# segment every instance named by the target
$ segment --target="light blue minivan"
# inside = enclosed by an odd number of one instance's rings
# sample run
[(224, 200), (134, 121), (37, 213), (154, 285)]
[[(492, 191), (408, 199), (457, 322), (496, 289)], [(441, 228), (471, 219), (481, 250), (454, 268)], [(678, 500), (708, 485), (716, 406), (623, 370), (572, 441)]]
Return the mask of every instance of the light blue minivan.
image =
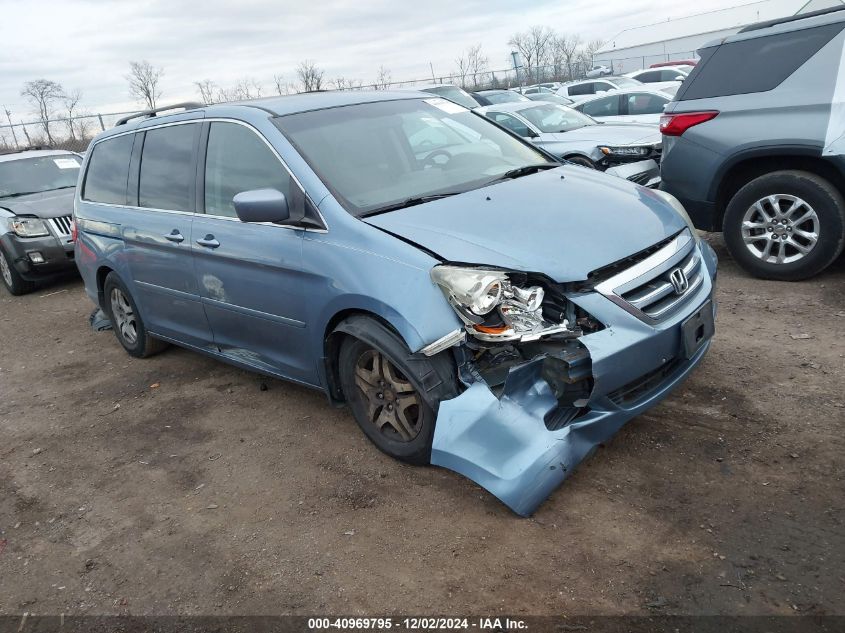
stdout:
[(308, 94), (210, 106), (183, 106), (177, 114), (154, 110), (128, 119), (96, 138), (86, 156), (75, 201), (76, 257), (89, 297), (108, 314), (119, 343), (133, 356), (146, 357), (172, 342), (242, 367), (323, 390), (333, 404), (347, 403), (360, 427), (378, 448), (401, 460), (449, 467), (481, 484), (519, 514), (529, 515), (577, 465), (630, 418), (659, 402), (703, 359), (713, 335), (715, 255), (694, 231), (682, 207), (671, 196), (578, 166), (564, 165), (489, 120), (447, 100), (426, 93), (358, 91)]

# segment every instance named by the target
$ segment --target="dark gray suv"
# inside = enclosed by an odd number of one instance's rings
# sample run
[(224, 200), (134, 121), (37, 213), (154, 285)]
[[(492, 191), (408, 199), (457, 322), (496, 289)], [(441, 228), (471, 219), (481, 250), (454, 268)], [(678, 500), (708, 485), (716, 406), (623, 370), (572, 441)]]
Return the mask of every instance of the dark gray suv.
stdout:
[(827, 10), (747, 27), (737, 34), (708, 45), (699, 51), (701, 59), (666, 109), (660, 125), (663, 135), (662, 188), (680, 200), (699, 229), (723, 232), (728, 249), (741, 266), (758, 277), (796, 281), (819, 273), (838, 257), (845, 241), (845, 80), (842, 67), (845, 18), (844, 10)]

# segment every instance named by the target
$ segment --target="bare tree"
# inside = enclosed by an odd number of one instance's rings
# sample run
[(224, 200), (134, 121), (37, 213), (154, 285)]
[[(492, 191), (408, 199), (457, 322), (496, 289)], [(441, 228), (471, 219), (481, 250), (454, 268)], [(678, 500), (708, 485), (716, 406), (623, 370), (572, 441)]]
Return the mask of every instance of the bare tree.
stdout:
[(302, 88), (303, 92), (318, 91), (322, 89), (322, 84), (324, 72), (322, 69), (318, 68), (313, 60), (303, 60), (296, 69), (296, 73)]
[(465, 53), (455, 60), (457, 66), (456, 71), (459, 85), (463, 88), (466, 88), (466, 79), (470, 71), (469, 68), (469, 62)]
[(566, 70), (566, 79), (573, 79), (575, 75), (575, 65), (577, 64), (582, 44), (581, 38), (577, 34), (573, 35), (562, 34), (553, 38), (551, 44), (551, 55), (553, 62), (556, 76), (563, 76), (564, 66)]
[(202, 102), (208, 105), (215, 103), (215, 94), (217, 90), (216, 84), (211, 79), (205, 79), (194, 83), (201, 96)]
[(162, 94), (159, 84), (164, 72), (162, 68), (152, 66), (146, 59), (139, 62), (135, 61), (130, 62), (130, 73), (125, 77), (129, 83), (129, 95), (139, 101), (143, 103), (150, 109), (155, 109), (157, 101)]
[(581, 71), (585, 72), (593, 66), (593, 59), (597, 51), (601, 49), (604, 45), (604, 41), (599, 39), (594, 39), (587, 43), (580, 52), (578, 62), (581, 67)]
[(478, 88), (480, 76), (487, 71), (489, 63), (488, 59), (482, 52), (482, 47), (480, 43), (472, 46), (468, 49), (466, 54), (469, 70), (473, 78), (473, 85)]
[(547, 62), (550, 55), (550, 44), (555, 32), (545, 26), (537, 25), (531, 27), (525, 32), (517, 33), (510, 38), (508, 44), (517, 49), (525, 64), (528, 75), (535, 74), (536, 81), (540, 82), (541, 69)]
[(392, 80), (391, 71), (382, 65), (378, 69), (375, 85), (374, 83), (374, 88), (378, 90), (387, 90)]
[(286, 95), (290, 94), (292, 89), (295, 91), (295, 87), (293, 86), (285, 80), (284, 75), (280, 74), (274, 74), (273, 77), (274, 87), (278, 95)]
[(241, 78), (234, 86), (227, 88), (218, 88), (216, 98), (216, 102), (224, 102), (241, 101), (260, 98), (262, 94), (262, 85), (253, 78)]
[[(84, 132), (74, 119), (79, 114), (78, 110), (82, 95), (80, 89), (76, 89), (68, 93), (66, 93), (63, 100), (67, 117), (67, 124), (70, 140), (77, 141), (77, 130)], [(84, 134), (80, 134), (82, 137)]]
[(63, 99), (65, 95), (63, 88), (59, 83), (44, 79), (40, 79), (26, 82), (21, 92), (21, 96), (25, 97), (36, 110), (41, 125), (45, 133), (48, 144), (52, 145), (54, 143), (50, 128), (49, 123), (54, 103), (59, 100)]

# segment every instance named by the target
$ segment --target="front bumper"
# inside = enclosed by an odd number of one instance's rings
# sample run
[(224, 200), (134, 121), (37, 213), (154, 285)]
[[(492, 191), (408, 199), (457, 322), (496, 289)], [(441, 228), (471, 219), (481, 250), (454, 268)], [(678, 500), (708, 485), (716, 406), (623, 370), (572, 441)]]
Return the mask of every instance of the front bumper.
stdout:
[[(0, 236), (0, 241), (12, 264), (20, 275), (27, 280), (38, 280), (76, 268), (74, 257), (73, 244), (69, 242), (65, 243), (53, 235), (34, 238), (22, 238), (10, 232)], [(36, 254), (40, 254), (40, 263)]]
[(544, 358), (538, 358), (511, 369), (498, 399), (483, 381), (473, 381), (461, 395), (440, 404), (433, 441), (431, 463), (459, 472), (488, 490), (519, 515), (528, 516), (572, 473), (577, 465), (614, 434), (630, 419), (656, 405), (677, 387), (703, 359), (710, 345), (709, 339), (688, 359), (682, 355), (681, 322), (712, 298), (713, 281), (716, 270), (715, 255), (707, 244), (701, 243), (701, 252), (708, 274), (706, 280), (690, 299), (685, 310), (659, 325), (648, 325), (594, 292), (574, 301), (609, 327), (579, 339), (589, 352), (592, 364), (593, 385), (584, 414), (557, 430), (549, 430), (545, 419), (559, 404), (541, 372)]

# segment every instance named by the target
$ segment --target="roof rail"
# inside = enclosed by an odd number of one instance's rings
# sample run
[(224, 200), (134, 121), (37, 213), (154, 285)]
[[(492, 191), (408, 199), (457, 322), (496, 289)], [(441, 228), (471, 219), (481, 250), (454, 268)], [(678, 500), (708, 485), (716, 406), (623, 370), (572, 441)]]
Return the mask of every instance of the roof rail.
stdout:
[(181, 109), (188, 110), (205, 107), (205, 104), (194, 102), (184, 102), (167, 106), (146, 110), (120, 118), (116, 123), (115, 126), (121, 126), (134, 119), (139, 118), (149, 118), (157, 116), (158, 113), (176, 109)]
[(798, 14), (777, 19), (761, 22), (749, 25), (739, 30), (738, 33), (743, 33), (771, 27), (776, 25), (783, 24), (827, 14), (839, 11), (845, 10), (845, 5), (841, 6), (837, 6), (801, 14)]

